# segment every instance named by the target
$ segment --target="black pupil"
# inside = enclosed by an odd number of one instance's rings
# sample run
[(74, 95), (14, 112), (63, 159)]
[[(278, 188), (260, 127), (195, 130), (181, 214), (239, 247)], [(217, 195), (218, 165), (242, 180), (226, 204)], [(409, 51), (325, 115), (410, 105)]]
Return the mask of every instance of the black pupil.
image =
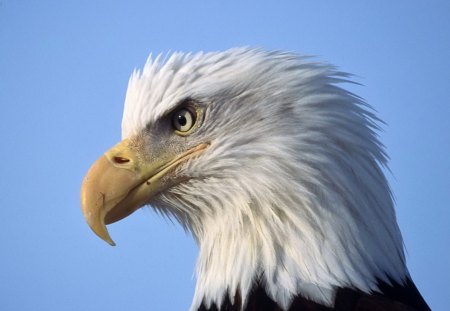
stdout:
[(178, 115), (178, 119), (179, 123), (181, 126), (185, 126), (187, 122), (187, 121), (186, 117), (183, 115)]

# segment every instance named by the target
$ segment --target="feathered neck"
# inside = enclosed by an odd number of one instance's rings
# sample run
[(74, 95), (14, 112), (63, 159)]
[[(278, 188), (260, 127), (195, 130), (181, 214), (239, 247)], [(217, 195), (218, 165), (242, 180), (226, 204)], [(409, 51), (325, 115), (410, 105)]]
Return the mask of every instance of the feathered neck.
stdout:
[[(407, 275), (400, 238), (391, 243), (391, 234), (398, 235), (397, 226), (386, 232), (380, 232), (371, 223), (377, 211), (367, 215), (350, 216), (351, 210), (339, 208), (339, 204), (347, 204), (339, 194), (324, 193), (320, 190), (309, 198), (300, 195), (293, 189), (285, 188), (284, 191), (279, 189), (267, 189), (262, 193), (253, 193), (254, 200), (243, 191), (241, 196), (235, 194), (215, 213), (203, 217), (201, 231), (194, 233), (198, 241), (200, 251), (197, 266), (197, 282), (195, 295), (191, 310), (196, 310), (203, 303), (207, 308), (212, 304), (220, 307), (227, 294), (232, 303), (236, 292), (242, 296), (242, 306), (246, 305), (246, 298), (257, 281), (264, 287), (269, 297), (286, 311), (295, 296), (300, 295), (327, 306), (333, 306), (336, 290), (340, 287), (350, 287), (366, 292), (377, 291), (377, 281), (382, 280), (389, 283), (389, 278), (401, 284)], [(383, 222), (382, 226), (393, 226)], [(243, 211), (236, 216), (236, 210)], [(216, 197), (222, 196), (216, 192)]]

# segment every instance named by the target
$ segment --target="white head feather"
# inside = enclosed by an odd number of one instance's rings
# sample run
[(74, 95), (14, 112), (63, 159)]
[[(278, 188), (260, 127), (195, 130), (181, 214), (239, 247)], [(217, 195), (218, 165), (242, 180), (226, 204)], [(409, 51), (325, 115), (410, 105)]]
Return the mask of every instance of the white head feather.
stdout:
[(174, 215), (195, 237), (200, 250), (197, 266), (197, 284), (192, 310), (196, 309), (203, 301), (207, 307), (212, 303), (220, 305), (227, 294), (232, 298), (238, 290), (244, 300), (255, 281), (263, 283), (269, 296), (286, 310), (295, 295), (300, 294), (320, 303), (332, 305), (337, 287), (352, 287), (366, 292), (377, 291), (377, 280), (402, 282), (407, 275), (401, 235), (396, 221), (390, 189), (381, 168), (386, 165), (386, 156), (376, 134), (378, 121), (367, 104), (354, 95), (336, 86), (348, 77), (331, 66), (313, 62), (306, 58), (287, 53), (240, 48), (223, 52), (190, 54), (174, 53), (167, 60), (149, 59), (142, 72), (134, 72), (129, 81), (122, 126), (124, 138), (138, 134), (186, 98), (191, 98), (205, 105), (205, 120), (197, 134), (186, 139), (211, 142), (208, 150), (179, 169), (180, 173), (192, 177), (189, 181), (169, 189), (151, 203), (157, 209)]

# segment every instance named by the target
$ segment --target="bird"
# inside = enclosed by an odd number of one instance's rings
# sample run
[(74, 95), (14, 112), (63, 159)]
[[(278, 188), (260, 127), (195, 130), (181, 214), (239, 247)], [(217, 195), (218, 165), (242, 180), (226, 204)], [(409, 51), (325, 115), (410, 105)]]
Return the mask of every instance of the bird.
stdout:
[(188, 53), (176, 52), (149, 57), (143, 68), (132, 73), (126, 92), (122, 123), (122, 140), (98, 158), (84, 177), (81, 188), (81, 208), (88, 225), (103, 240), (114, 246), (106, 226), (128, 216), (138, 209), (148, 206), (164, 216), (174, 219), (195, 238), (199, 251), (196, 267), (196, 287), (190, 310), (208, 311), (231, 310), (237, 311), (264, 310), (430, 310), (415, 285), (407, 268), (402, 237), (396, 218), (393, 196), (385, 172), (389, 171), (388, 156), (379, 136), (383, 121), (365, 100), (343, 87), (354, 84), (353, 76), (328, 63), (292, 52), (249, 47), (237, 47), (225, 51)]

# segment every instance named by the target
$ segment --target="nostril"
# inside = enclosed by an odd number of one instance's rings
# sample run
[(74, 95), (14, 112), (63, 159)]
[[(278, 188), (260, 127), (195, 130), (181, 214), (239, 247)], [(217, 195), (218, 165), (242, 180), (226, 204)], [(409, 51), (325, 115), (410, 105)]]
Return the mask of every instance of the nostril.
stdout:
[(129, 159), (123, 157), (115, 156), (114, 158), (113, 156), (113, 161), (118, 164), (122, 164), (126, 163), (130, 161)]

